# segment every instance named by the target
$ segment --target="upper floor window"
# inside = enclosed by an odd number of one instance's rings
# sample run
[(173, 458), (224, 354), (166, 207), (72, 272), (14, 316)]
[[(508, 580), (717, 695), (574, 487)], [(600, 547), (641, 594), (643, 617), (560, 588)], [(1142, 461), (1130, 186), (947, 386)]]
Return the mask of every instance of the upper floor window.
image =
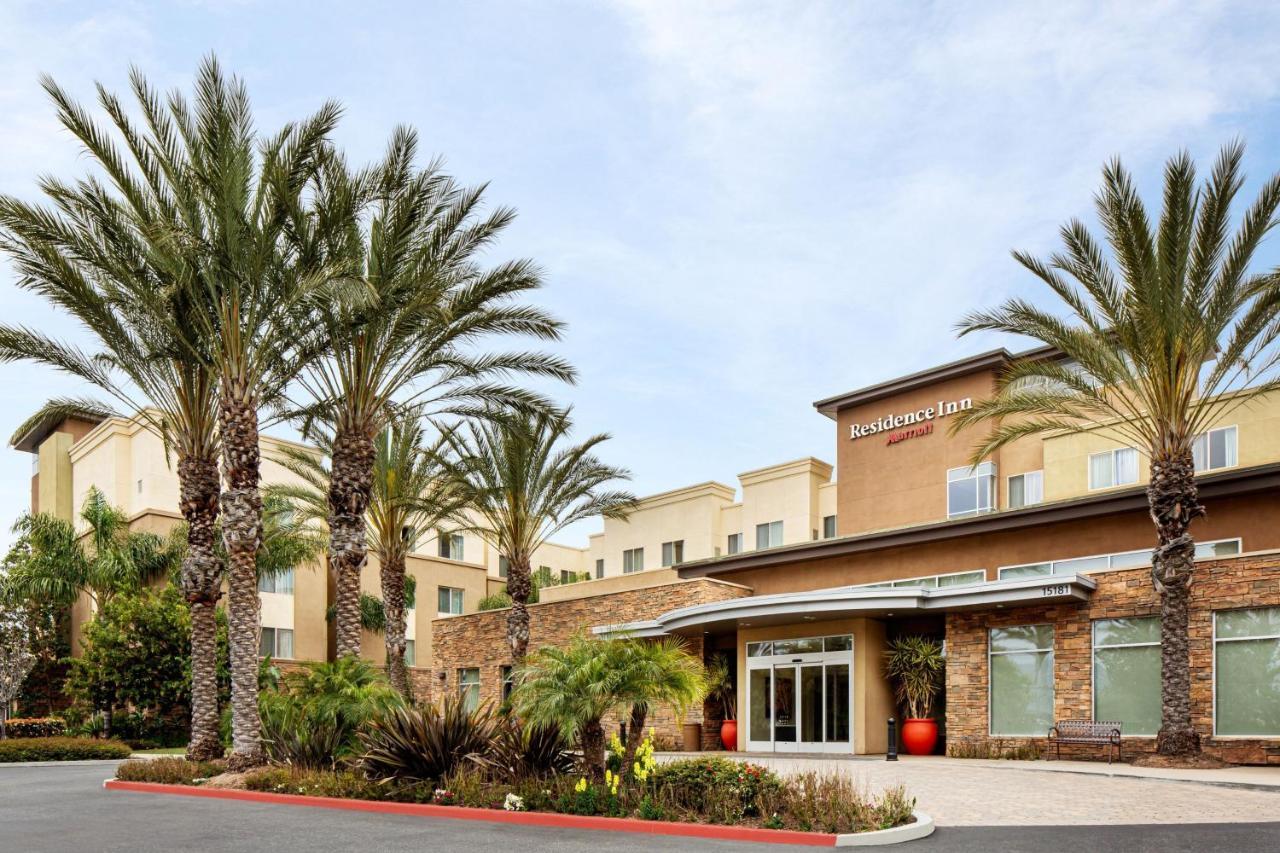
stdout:
[(742, 551), (743, 534), (739, 532), (727, 535), (727, 554), (731, 555), (737, 554)]
[(684, 540), (677, 540), (669, 542), (662, 543), (662, 566), (667, 567), (680, 564), (684, 561), (683, 552)]
[(1233, 426), (1211, 430), (1193, 438), (1192, 445), (1195, 471), (1202, 472), (1231, 467), (1237, 465), (1237, 428)]
[(828, 515), (823, 518), (823, 530), (822, 535), (825, 540), (836, 537), (836, 515)]
[(769, 523), (760, 524), (756, 525), (756, 549), (761, 550), (781, 546), (783, 542), (783, 521), (774, 521)]
[(623, 551), (623, 569), (624, 573), (631, 573), (643, 570), (644, 552), (644, 548), (636, 548)]
[(442, 616), (462, 614), (463, 610), (463, 589), (441, 586), (438, 589), (438, 615)]
[(595, 560), (595, 577), (599, 579), (603, 578), (605, 573), (605, 563), (603, 558)]
[(980, 514), (992, 511), (994, 504), (995, 465), (990, 462), (984, 462), (974, 467), (962, 467), (949, 469), (947, 473), (947, 500), (948, 518), (956, 518)]
[(278, 574), (259, 577), (258, 588), (260, 592), (290, 595), (294, 595), (294, 569), (291, 568)]
[(439, 532), (438, 537), (438, 555), (443, 558), (461, 561), (464, 557), (464, 539), (462, 535)]
[(293, 645), (294, 633), (292, 629), (268, 627), (262, 627), (260, 635), (260, 656), (265, 657), (292, 659), (294, 655)]
[(1014, 509), (1039, 503), (1043, 501), (1043, 471), (1034, 471), (1008, 477), (1008, 505), (1010, 509)]
[(1095, 490), (1136, 483), (1138, 479), (1138, 454), (1134, 448), (1118, 448), (1089, 455), (1089, 489)]
[(499, 557), (498, 573), (500, 578), (508, 578), (510, 566), (508, 558), (504, 556)]

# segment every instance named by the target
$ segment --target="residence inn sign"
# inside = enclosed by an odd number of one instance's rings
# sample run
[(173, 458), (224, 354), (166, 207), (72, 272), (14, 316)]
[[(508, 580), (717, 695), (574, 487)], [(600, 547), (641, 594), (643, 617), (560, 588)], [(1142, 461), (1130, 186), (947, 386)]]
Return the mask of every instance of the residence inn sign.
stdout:
[(938, 401), (937, 405), (900, 414), (887, 415), (875, 421), (863, 424), (851, 424), (850, 429), (850, 439), (853, 440), (894, 430), (902, 430), (888, 436), (887, 444), (894, 444), (906, 439), (929, 434), (933, 431), (933, 420), (955, 414), (960, 411), (972, 408), (972, 398), (967, 397), (954, 401)]

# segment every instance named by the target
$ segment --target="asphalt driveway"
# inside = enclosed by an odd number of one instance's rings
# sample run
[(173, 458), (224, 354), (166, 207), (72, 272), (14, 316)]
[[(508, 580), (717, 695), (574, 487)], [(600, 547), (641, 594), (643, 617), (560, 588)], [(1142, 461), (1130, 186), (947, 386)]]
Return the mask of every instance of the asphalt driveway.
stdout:
[[(330, 851), (497, 851), (527, 853), (569, 853), (573, 851), (781, 851), (801, 848), (530, 827), (370, 814), (297, 807), (104, 791), (100, 784), (114, 769), (107, 763), (94, 765), (27, 767), (0, 766), (0, 850), (27, 853), (191, 851), (270, 851), (274, 853), (326, 853)], [(894, 849), (932, 851), (1071, 851), (1116, 849), (1173, 853), (1213, 850), (1272, 851), (1280, 848), (1280, 824), (1200, 824), (1132, 826), (941, 827), (933, 837)]]

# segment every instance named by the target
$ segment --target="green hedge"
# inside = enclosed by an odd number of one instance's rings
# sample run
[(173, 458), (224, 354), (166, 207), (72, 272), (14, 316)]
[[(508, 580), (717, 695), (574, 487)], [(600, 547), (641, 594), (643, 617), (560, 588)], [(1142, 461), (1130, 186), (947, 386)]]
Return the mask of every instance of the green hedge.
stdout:
[(44, 737), (40, 738), (13, 738), (0, 741), (0, 763), (48, 761), (99, 760), (122, 759), (128, 757), (132, 751), (128, 745), (120, 741), (65, 737)]
[(67, 732), (63, 719), (51, 717), (43, 718), (12, 718), (8, 720), (5, 727), (8, 738), (41, 738), (62, 736)]

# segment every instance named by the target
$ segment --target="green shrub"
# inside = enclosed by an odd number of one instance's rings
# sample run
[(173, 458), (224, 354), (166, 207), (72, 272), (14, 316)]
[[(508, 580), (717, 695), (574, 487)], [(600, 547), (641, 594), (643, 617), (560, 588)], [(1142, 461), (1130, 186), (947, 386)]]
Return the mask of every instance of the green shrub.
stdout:
[(784, 783), (773, 771), (758, 765), (717, 757), (683, 759), (659, 765), (653, 773), (653, 785), (670, 804), (683, 811), (709, 815), (718, 823), (735, 823), (743, 817), (762, 814), (761, 798), (776, 795)]
[(416, 786), (394, 786), (371, 781), (352, 771), (303, 771), (287, 768), (271, 768), (253, 773), (245, 778), (245, 788), (254, 791), (365, 800), (416, 801), (426, 801), (430, 795), (430, 789)]
[(128, 757), (132, 751), (128, 745), (120, 741), (65, 737), (45, 737), (41, 738), (13, 738), (0, 741), (0, 763), (48, 761), (99, 760), (122, 759)]
[(152, 759), (135, 759), (123, 762), (116, 769), (116, 779), (126, 781), (181, 785), (193, 785), (224, 772), (225, 766), (222, 762), (192, 762), (180, 757)]
[(575, 755), (557, 727), (547, 726), (521, 726), (515, 720), (508, 718), (498, 723), (492, 747), (491, 761), (495, 770), (512, 779), (541, 778), (572, 772), (575, 764)]
[(845, 774), (808, 772), (789, 777), (776, 799), (767, 794), (762, 803), (768, 814), (781, 816), (787, 825), (801, 830), (831, 833), (849, 833), (882, 829), (908, 822), (915, 803), (900, 786), (885, 792), (879, 800), (868, 795), (853, 778)]
[(363, 751), (358, 765), (369, 779), (405, 782), (434, 782), (442, 779), (463, 763), (486, 764), (493, 750), (497, 721), (487, 704), (471, 712), (466, 711), (461, 701), (455, 697), (448, 697), (442, 706), (429, 705), (421, 710), (401, 708), (372, 721), (360, 735)]
[(64, 735), (66, 731), (65, 723), (60, 718), (48, 717), (41, 718), (13, 718), (8, 720), (5, 725), (7, 736), (11, 738), (31, 738), (56, 737)]

